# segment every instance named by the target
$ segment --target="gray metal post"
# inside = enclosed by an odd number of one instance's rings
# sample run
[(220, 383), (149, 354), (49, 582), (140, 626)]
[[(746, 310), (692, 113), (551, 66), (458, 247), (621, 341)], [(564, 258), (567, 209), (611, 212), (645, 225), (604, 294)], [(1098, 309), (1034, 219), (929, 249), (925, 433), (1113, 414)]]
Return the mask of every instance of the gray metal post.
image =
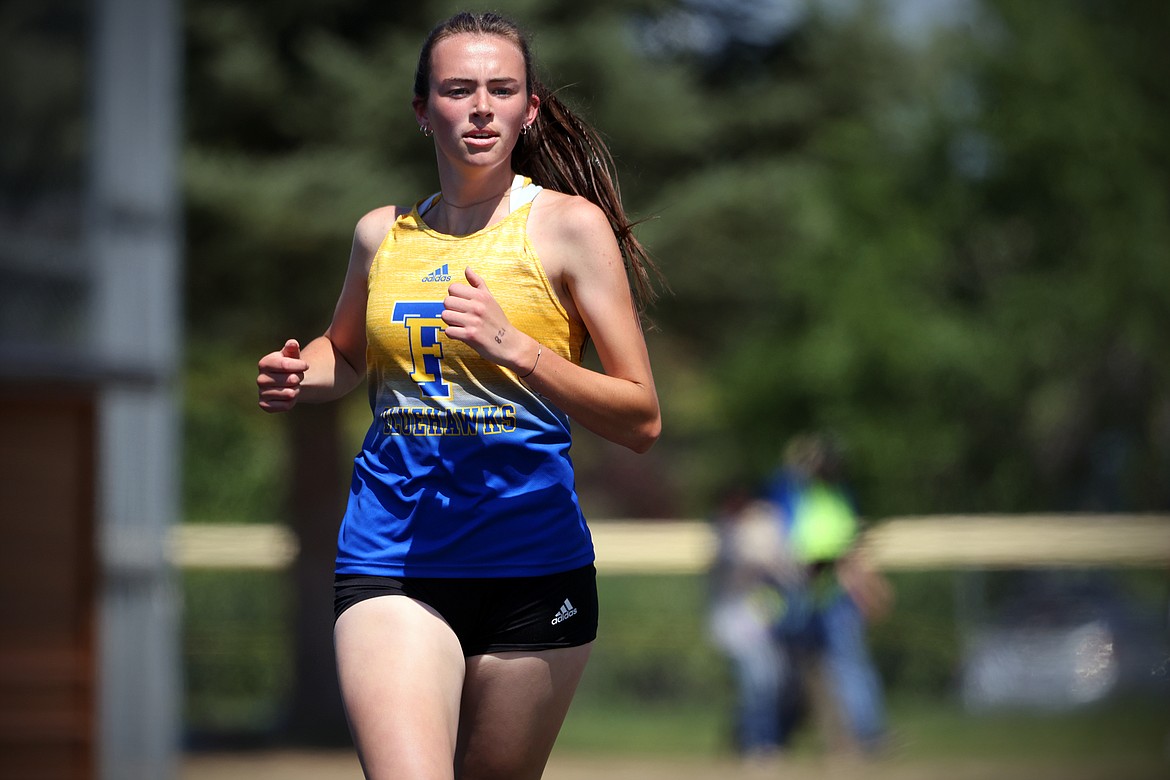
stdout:
[(92, 349), (102, 365), (113, 367), (123, 379), (104, 386), (100, 403), (99, 446), (98, 551), (101, 573), (98, 642), (98, 744), (100, 776), (106, 780), (163, 780), (177, 776), (180, 702), (177, 593), (167, 554), (168, 529), (178, 516), (178, 359), (180, 351), (178, 144), (180, 36), (178, 4), (172, 0), (96, 0), (94, 23), (91, 184), (87, 218), (88, 246), (94, 270)]

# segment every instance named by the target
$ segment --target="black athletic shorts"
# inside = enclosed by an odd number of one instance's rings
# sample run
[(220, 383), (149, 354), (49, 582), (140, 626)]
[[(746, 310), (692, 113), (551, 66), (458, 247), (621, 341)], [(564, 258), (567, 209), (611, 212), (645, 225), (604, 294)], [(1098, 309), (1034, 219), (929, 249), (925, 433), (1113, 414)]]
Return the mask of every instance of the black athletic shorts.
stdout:
[(431, 606), (449, 624), (459, 639), (465, 656), (510, 651), (525, 651), (572, 647), (587, 644), (596, 638), (598, 619), (598, 599), (595, 567), (591, 564), (578, 569), (546, 576), (491, 578), (447, 578), (335, 575), (335, 619), (351, 606), (366, 599), (390, 595), (404, 595)]

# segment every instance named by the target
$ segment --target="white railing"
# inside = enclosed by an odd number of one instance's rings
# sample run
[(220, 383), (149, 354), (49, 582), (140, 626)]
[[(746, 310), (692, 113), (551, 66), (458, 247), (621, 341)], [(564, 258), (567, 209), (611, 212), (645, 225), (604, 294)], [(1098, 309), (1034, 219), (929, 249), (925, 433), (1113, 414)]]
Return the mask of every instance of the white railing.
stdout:
[[(1081, 566), (1170, 566), (1170, 515), (967, 515), (888, 518), (869, 527), (862, 540), (868, 559), (883, 570)], [(707, 570), (715, 550), (715, 536), (709, 523), (695, 520), (607, 520), (591, 522), (600, 573), (696, 573)], [(279, 524), (251, 525), (178, 525), (172, 533), (171, 561), (180, 568), (280, 569), (290, 565), (298, 553), (297, 539), (290, 529)]]

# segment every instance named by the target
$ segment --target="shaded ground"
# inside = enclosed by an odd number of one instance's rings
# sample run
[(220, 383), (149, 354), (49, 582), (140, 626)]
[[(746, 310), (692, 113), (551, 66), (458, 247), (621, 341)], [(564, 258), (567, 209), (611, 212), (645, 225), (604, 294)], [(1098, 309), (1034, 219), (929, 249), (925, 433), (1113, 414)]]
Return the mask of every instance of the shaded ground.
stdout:
[[(799, 758), (750, 767), (733, 760), (606, 757), (555, 755), (544, 776), (544, 780), (725, 780), (757, 780), (761, 778), (781, 778), (788, 780), (822, 780), (826, 778), (849, 780), (1028, 780), (1163, 780), (1170, 775), (1170, 764), (1137, 760), (1128, 764), (1053, 760), (1041, 762), (1004, 762), (991, 757), (977, 761), (966, 759), (954, 762), (888, 759), (863, 763), (842, 758), (830, 759)], [(362, 780), (362, 773), (352, 752), (317, 752), (273, 751), (253, 752), (189, 754), (183, 758), (180, 780)]]

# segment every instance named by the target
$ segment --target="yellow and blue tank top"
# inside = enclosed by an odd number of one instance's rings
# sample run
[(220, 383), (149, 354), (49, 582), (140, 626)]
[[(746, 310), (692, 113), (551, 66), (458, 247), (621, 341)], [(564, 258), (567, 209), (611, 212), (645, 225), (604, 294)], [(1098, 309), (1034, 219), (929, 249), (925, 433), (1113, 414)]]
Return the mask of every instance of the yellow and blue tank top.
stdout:
[(397, 219), (373, 258), (369, 275), (366, 323), (368, 385), (373, 422), (355, 459), (349, 500), (338, 535), (337, 573), (394, 576), (476, 577), (533, 576), (570, 570), (593, 562), (593, 543), (578, 503), (570, 454), (571, 436), (568, 416), (522, 383), (513, 372), (482, 358), (468, 346), (445, 336), (441, 313), (449, 285), (470, 265), (482, 276), (514, 328), (533, 336), (548, 350), (579, 364), (585, 334), (560, 303), (527, 236), (527, 218), (541, 187), (517, 176), (510, 194), (510, 214), (501, 221), (473, 234), (456, 237), (429, 228), (423, 217), (439, 196), (431, 196)]

